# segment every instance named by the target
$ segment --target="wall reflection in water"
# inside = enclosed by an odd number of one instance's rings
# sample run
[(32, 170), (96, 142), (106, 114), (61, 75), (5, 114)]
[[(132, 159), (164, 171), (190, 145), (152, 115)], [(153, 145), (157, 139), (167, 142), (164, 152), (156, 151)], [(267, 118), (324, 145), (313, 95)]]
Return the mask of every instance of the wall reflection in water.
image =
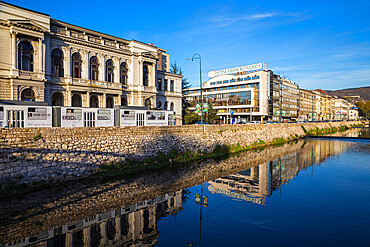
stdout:
[(337, 141), (307, 141), (309, 142), (304, 142), (300, 150), (294, 153), (286, 155), (239, 172), (222, 177), (208, 182), (209, 183), (208, 190), (212, 193), (217, 193), (226, 195), (230, 197), (247, 201), (253, 203), (265, 205), (266, 201), (266, 197), (270, 196), (274, 190), (278, 189), (282, 184), (286, 184), (296, 176), (298, 175), (299, 171), (316, 164), (319, 164), (329, 157), (333, 155), (341, 153), (349, 146), (353, 143)]
[(157, 222), (160, 218), (170, 214), (176, 213), (177, 211), (182, 210), (182, 192), (178, 191), (158, 197), (154, 199), (144, 201), (131, 206), (124, 207), (101, 214), (89, 217), (85, 219), (64, 225), (43, 233), (6, 244), (5, 246), (62, 246), (151, 246), (157, 243), (157, 239), (159, 235), (157, 228)]

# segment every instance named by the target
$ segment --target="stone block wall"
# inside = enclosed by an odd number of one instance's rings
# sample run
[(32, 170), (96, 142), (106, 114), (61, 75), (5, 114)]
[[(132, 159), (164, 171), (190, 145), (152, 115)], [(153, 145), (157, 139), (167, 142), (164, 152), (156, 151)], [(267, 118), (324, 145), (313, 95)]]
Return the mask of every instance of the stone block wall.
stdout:
[(34, 128), (0, 129), (0, 182), (3, 187), (13, 184), (29, 184), (43, 180), (49, 182), (54, 182), (74, 179), (87, 176), (95, 172), (102, 163), (120, 163), (129, 158), (142, 160), (148, 157), (152, 157), (162, 153), (167, 153), (173, 149), (181, 151), (189, 150), (194, 152), (198, 150), (204, 152), (211, 151), (218, 144), (234, 145), (239, 144), (243, 146), (252, 144), (260, 139), (268, 143), (277, 138), (286, 138), (297, 135), (304, 136), (302, 125), (308, 130), (317, 127), (321, 128), (338, 126), (347, 123), (334, 122), (328, 123), (278, 124), (254, 125), (207, 125), (144, 127), (112, 127), (90, 128)]

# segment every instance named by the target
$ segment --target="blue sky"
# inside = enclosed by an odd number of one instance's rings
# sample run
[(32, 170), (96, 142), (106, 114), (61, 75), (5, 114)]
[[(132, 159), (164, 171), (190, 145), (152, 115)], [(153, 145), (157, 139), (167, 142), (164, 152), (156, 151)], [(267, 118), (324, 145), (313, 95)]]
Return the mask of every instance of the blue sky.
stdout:
[(311, 89), (338, 89), (370, 85), (370, 1), (341, 0), (279, 1), (250, 0), (240, 1), (129, 1), (120, 0), (103, 1), (39, 0), (7, 0), (7, 2), (27, 8), (49, 14), (52, 18), (126, 39), (134, 39), (147, 43), (153, 43), (157, 46), (166, 49), (171, 56), (171, 62), (176, 61), (192, 84), (199, 85), (199, 64), (197, 60), (193, 62), (185, 60), (195, 53), (201, 53), (202, 59), (203, 81), (207, 80), (208, 71), (262, 62), (267, 63), (267, 67), (276, 73), (287, 76), (302, 88)]

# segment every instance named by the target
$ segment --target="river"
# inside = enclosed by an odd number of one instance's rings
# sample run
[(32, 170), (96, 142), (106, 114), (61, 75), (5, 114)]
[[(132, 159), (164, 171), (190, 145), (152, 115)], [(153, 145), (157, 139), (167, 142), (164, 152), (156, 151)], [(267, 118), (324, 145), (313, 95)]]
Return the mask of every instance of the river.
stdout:
[[(180, 171), (174, 170), (165, 174), (159, 174), (121, 181), (84, 185), (72, 183), (58, 188), (0, 200), (0, 243), (5, 246), (219, 246), (370, 246), (370, 238), (368, 231), (370, 224), (370, 142), (364, 139), (358, 140), (315, 140), (305, 139), (278, 147), (274, 147), (248, 152), (222, 160), (209, 160), (195, 168), (185, 168)], [(198, 194), (203, 200), (197, 201)]]

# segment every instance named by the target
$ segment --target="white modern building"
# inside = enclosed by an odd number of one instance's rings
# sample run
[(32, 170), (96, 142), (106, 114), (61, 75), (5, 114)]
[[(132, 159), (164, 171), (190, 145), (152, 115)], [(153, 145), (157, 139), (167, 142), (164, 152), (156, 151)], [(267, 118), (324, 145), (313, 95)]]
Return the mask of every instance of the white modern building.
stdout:
[(350, 103), (344, 99), (336, 98), (334, 100), (334, 119), (337, 120), (348, 120), (349, 118), (349, 109)]
[(53, 19), (47, 14), (41, 13), (0, 1), (0, 100), (37, 101), (46, 102), (50, 105), (111, 108), (116, 105), (144, 106), (148, 108), (171, 109), (175, 111), (177, 123), (181, 124), (182, 91), (181, 86), (182, 76), (170, 73), (170, 56), (165, 51), (151, 44), (147, 44), (134, 40), (128, 40), (84, 28), (58, 20)]
[[(220, 117), (221, 122), (226, 123), (251, 121), (272, 120), (277, 121), (288, 118), (288, 119), (297, 118), (299, 91), (298, 86), (293, 82), (278, 75), (273, 74), (272, 70), (267, 70), (265, 62), (255, 64), (209, 72), (210, 79), (202, 85), (203, 101), (211, 104)], [(192, 87), (185, 94), (186, 99), (191, 106), (190, 110), (195, 110), (195, 106), (201, 102), (200, 91), (200, 87)]]

